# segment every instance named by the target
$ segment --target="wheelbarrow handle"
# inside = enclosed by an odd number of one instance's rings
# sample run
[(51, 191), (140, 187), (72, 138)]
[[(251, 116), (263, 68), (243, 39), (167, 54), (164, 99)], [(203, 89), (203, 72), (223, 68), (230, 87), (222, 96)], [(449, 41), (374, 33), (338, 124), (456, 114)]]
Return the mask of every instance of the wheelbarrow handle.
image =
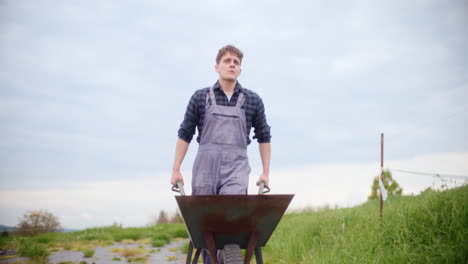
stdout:
[[(175, 183), (177, 184), (172, 186), (172, 191), (179, 193), (184, 196), (185, 196), (185, 192), (184, 189), (183, 184), (180, 180)], [(266, 186), (264, 181), (261, 181), (259, 185), (259, 188), (258, 195), (268, 193), (270, 192), (270, 188), (267, 186)]]
[[(259, 195), (264, 194), (270, 192), (270, 188), (269, 187), (265, 185), (265, 181), (262, 180), (259, 185), (259, 189), (258, 193)], [(267, 190), (264, 190), (265, 189)]]
[(179, 193), (183, 196), (185, 196), (185, 193), (182, 181), (178, 180), (175, 185), (172, 186), (172, 191)]

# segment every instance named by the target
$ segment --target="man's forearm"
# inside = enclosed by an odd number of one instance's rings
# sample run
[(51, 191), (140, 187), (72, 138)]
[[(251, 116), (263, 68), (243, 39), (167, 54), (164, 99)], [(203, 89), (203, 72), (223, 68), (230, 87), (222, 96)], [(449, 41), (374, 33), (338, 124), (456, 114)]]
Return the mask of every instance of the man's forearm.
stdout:
[(175, 155), (173, 167), (173, 171), (180, 171), (180, 168), (183, 160), (187, 152), (189, 145), (189, 143), (179, 138), (178, 139), (176, 145)]
[(262, 164), (263, 169), (263, 173), (267, 175), (269, 174), (270, 165), (271, 153), (271, 143), (259, 143), (259, 148)]

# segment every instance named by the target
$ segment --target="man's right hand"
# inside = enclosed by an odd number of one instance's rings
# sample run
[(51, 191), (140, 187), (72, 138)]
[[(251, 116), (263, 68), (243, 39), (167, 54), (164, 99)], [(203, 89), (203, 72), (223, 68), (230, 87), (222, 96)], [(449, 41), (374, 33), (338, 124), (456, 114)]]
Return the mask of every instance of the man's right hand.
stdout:
[(182, 183), (183, 185), (184, 182), (182, 174), (181, 174), (180, 170), (173, 170), (173, 171), (171, 179), (171, 183), (173, 186), (177, 184), (177, 181), (179, 181), (179, 179)]

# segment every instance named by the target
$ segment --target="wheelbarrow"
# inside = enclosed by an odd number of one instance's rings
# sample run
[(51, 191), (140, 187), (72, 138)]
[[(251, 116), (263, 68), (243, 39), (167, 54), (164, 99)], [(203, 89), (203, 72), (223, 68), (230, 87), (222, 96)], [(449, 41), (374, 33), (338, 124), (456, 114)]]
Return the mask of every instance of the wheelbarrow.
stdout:
[[(258, 195), (198, 195), (186, 196), (181, 182), (177, 182), (177, 186), (173, 186), (172, 190), (181, 194), (175, 197), (179, 207), (182, 218), (187, 228), (190, 239), (189, 249), (187, 255), (186, 264), (197, 264), (202, 249), (206, 249), (212, 263), (218, 264), (217, 255), (217, 250), (223, 249), (224, 264), (248, 264), (255, 252), (256, 264), (263, 264), (263, 260), (261, 248), (265, 246), (270, 237), (286, 210), (294, 195), (290, 194), (262, 195), (269, 192), (269, 188), (265, 186), (264, 181), (260, 183)], [(246, 250), (244, 259), (242, 259), (241, 248)], [(196, 251), (192, 262), (192, 256), (194, 248)]]

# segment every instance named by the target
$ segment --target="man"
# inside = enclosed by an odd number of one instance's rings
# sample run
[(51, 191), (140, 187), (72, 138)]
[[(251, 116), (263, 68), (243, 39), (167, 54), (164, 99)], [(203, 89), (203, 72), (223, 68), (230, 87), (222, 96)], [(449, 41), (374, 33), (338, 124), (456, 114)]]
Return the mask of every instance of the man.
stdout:
[[(197, 126), (199, 147), (192, 171), (192, 195), (198, 195), (247, 194), (250, 169), (247, 156), (247, 146), (250, 142), (249, 136), (251, 127), (254, 127), (254, 138), (258, 141), (263, 170), (258, 180), (257, 185), (263, 180), (268, 187), (269, 183), (269, 169), (271, 152), (270, 137), (270, 128), (266, 120), (263, 103), (260, 97), (255, 93), (242, 87), (237, 80), (241, 72), (241, 66), (243, 55), (241, 51), (232, 45), (227, 45), (219, 50), (216, 60), (215, 70), (219, 75), (218, 81), (211, 87), (197, 90), (191, 98), (187, 107), (184, 119), (178, 132), (171, 184), (175, 185), (177, 181), (184, 181), (179, 168), (186, 154), (188, 147)], [(210, 262), (207, 252), (203, 250), (203, 261), (206, 264)], [(221, 255), (218, 251), (218, 260)]]
[(215, 71), (219, 74), (218, 81), (211, 87), (198, 90), (192, 96), (187, 107), (184, 119), (179, 129), (171, 180), (171, 184), (175, 185), (178, 180), (183, 181), (183, 176), (179, 170), (197, 126), (199, 147), (192, 171), (192, 195), (243, 194), (247, 193), (250, 168), (247, 156), (247, 146), (251, 141), (249, 137), (251, 128), (254, 128), (254, 138), (258, 141), (263, 170), (258, 180), (257, 185), (262, 181), (269, 186), (269, 171), (271, 151), (270, 137), (270, 128), (266, 120), (263, 102), (257, 94), (241, 86), (237, 79), (241, 72), (241, 66), (243, 55), (239, 49), (231, 45), (227, 45), (219, 50), (216, 59)]

